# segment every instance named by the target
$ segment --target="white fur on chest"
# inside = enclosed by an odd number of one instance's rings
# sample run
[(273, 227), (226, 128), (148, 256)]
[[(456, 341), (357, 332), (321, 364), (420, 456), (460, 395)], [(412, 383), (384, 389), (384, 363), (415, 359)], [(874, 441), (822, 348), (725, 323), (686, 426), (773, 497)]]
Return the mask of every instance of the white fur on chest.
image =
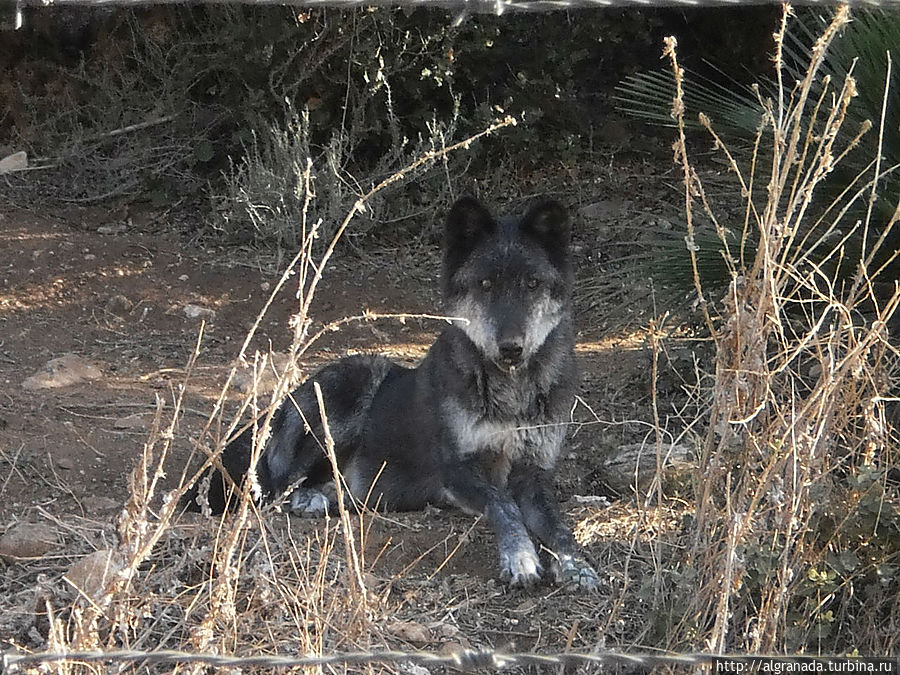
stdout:
[(544, 421), (498, 421), (480, 416), (452, 401), (445, 404), (446, 419), (461, 456), (485, 455), (487, 459), (495, 458), (507, 463), (528, 462), (547, 469), (551, 468), (555, 462), (564, 433), (564, 426), (560, 423), (548, 423)]

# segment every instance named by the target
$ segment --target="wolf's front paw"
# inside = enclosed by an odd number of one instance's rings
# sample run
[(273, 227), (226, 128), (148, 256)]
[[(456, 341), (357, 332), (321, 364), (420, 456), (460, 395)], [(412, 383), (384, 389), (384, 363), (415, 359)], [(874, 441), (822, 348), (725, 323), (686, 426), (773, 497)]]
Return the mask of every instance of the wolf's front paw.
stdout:
[(551, 572), (555, 583), (576, 585), (582, 589), (594, 592), (598, 591), (600, 587), (599, 577), (591, 565), (581, 557), (568, 554), (555, 556), (551, 568)]
[(294, 515), (301, 516), (323, 516), (329, 512), (330, 504), (328, 497), (321, 492), (313, 489), (305, 488), (296, 488), (290, 496), (290, 510)]
[(529, 588), (535, 585), (540, 581), (542, 573), (539, 558), (533, 546), (529, 541), (527, 546), (523, 546), (510, 550), (501, 550), (500, 554), (501, 580), (516, 588)]

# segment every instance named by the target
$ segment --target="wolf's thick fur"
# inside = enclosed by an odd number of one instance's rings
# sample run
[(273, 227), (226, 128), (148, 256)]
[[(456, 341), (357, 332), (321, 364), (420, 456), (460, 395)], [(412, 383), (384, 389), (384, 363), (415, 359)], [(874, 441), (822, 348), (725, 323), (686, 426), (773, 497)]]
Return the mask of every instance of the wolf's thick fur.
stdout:
[[(445, 225), (442, 285), (447, 314), (461, 318), (441, 333), (418, 368), (405, 368), (378, 356), (351, 356), (324, 367), (293, 392), (274, 414), (268, 441), (256, 468), (260, 485), (271, 500), (290, 492), (290, 509), (295, 512), (320, 512), (335, 506), (331, 467), (322, 449), (324, 435), (312, 382), (321, 387), (338, 462), (353, 499), (391, 510), (416, 510), (431, 502), (485, 515), (499, 539), (501, 577), (515, 586), (530, 586), (539, 580), (543, 571), (533, 537), (549, 551), (552, 578), (595, 589), (598, 575), (580, 556), (570, 529), (563, 523), (551, 494), (552, 474), (562, 446), (575, 388), (568, 217), (562, 206), (550, 200), (536, 204), (521, 217), (497, 220), (474, 198), (462, 198), (452, 207)], [(251, 438), (249, 430), (226, 447), (221, 461), (237, 482), (249, 469)], [(226, 508), (228, 496), (225, 481), (214, 475), (208, 497), (214, 511)]]

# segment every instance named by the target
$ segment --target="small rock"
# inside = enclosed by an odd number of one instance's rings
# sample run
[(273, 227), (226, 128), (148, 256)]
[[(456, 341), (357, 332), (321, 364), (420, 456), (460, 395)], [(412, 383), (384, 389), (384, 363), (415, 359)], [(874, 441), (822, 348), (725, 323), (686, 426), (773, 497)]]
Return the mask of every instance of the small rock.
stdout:
[(0, 175), (24, 170), (28, 168), (27, 152), (21, 151), (9, 155), (0, 159)]
[(83, 506), (88, 513), (92, 515), (98, 515), (110, 512), (119, 509), (122, 505), (119, 501), (100, 495), (93, 495), (83, 499)]
[(17, 525), (0, 537), (0, 557), (9, 563), (20, 562), (41, 557), (58, 546), (59, 540), (58, 533), (53, 528), (46, 525), (22, 522)]
[(124, 315), (129, 313), (134, 307), (134, 303), (130, 301), (127, 297), (121, 294), (118, 294), (111, 297), (107, 302), (105, 308), (107, 312), (118, 315)]
[(216, 312), (211, 309), (192, 304), (188, 304), (183, 307), (183, 312), (188, 319), (200, 319), (210, 323), (216, 320)]
[(578, 209), (578, 214), (585, 219), (590, 221), (601, 220), (616, 220), (622, 216), (626, 208), (630, 203), (625, 201), (617, 200), (601, 200), (596, 202), (586, 205)]
[(397, 638), (413, 644), (425, 644), (431, 642), (431, 635), (429, 630), (424, 625), (414, 622), (395, 622), (386, 627), (387, 633)]
[(270, 290), (270, 286), (271, 287), (269, 282), (262, 282), (260, 285), (261, 290), (266, 291)]
[(185, 282), (189, 280), (189, 276), (187, 274), (183, 274), (178, 277), (179, 281)]
[(113, 550), (99, 550), (84, 557), (75, 563), (63, 577), (92, 600), (99, 600), (102, 593), (108, 589), (113, 579), (120, 569), (115, 560)]
[(120, 224), (111, 224), (103, 225), (97, 228), (97, 233), (105, 235), (116, 235), (126, 233), (128, 229), (127, 224), (118, 223)]
[(146, 428), (145, 421), (142, 415), (138, 413), (136, 413), (126, 417), (119, 418), (114, 421), (113, 426), (116, 429), (122, 429), (143, 430)]
[(602, 477), (610, 486), (619, 491), (626, 492), (631, 490), (633, 486), (643, 489), (647, 488), (657, 476), (658, 469), (662, 468), (662, 475), (658, 477), (665, 483), (685, 474), (689, 474), (695, 467), (694, 460), (695, 452), (685, 444), (663, 444), (662, 450), (663, 456), (657, 466), (657, 449), (654, 442), (626, 444), (619, 446), (616, 451), (602, 461)]
[(63, 387), (86, 381), (102, 378), (102, 371), (93, 363), (75, 354), (66, 354), (48, 362), (41, 370), (25, 380), (22, 384), (24, 388), (32, 390)]
[(74, 463), (71, 458), (67, 457), (61, 457), (56, 462), (56, 466), (61, 469), (66, 470), (70, 470), (74, 469)]

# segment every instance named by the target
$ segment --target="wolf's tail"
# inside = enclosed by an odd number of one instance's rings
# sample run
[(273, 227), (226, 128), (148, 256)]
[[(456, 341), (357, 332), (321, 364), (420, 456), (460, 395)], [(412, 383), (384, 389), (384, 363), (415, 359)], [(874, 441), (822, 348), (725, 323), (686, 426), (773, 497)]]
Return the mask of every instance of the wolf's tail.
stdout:
[[(292, 486), (307, 478), (313, 483), (331, 480), (331, 465), (324, 451), (324, 428), (320, 418), (314, 382), (320, 386), (339, 465), (359, 447), (369, 408), (379, 388), (390, 375), (404, 369), (383, 357), (366, 355), (345, 358), (321, 369), (294, 391), (282, 402), (272, 418), (269, 437), (256, 465), (256, 476), (265, 498), (272, 499), (282, 495)], [(198, 511), (206, 504), (212, 513), (222, 513), (232, 504), (249, 471), (252, 454), (254, 429), (252, 425), (228, 444), (222, 452), (221, 464), (228, 476), (217, 469), (211, 469), (186, 491), (181, 503), (183, 508)]]
[(231, 505), (232, 499), (236, 498), (249, 471), (252, 448), (252, 439), (254, 430), (252, 427), (247, 429), (228, 444), (223, 451), (220, 458), (221, 464), (227, 476), (218, 469), (212, 468), (206, 471), (184, 494), (181, 501), (182, 508), (193, 511), (205, 511), (206, 505), (212, 514), (221, 514)]

